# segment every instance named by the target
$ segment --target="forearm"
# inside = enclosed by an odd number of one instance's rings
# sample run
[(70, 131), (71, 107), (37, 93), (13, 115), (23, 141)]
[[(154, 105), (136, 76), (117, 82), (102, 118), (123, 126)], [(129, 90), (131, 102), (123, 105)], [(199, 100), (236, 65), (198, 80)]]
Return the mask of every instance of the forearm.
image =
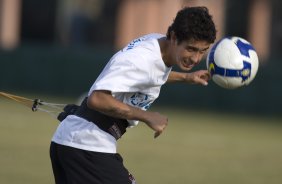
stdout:
[(119, 101), (112, 97), (111, 93), (107, 91), (98, 91), (91, 94), (88, 100), (88, 105), (89, 107), (109, 116), (122, 119), (132, 120), (147, 121), (147, 112), (142, 110), (135, 107), (130, 106)]
[(168, 78), (167, 82), (169, 83), (176, 82), (181, 82), (185, 81), (185, 76), (186, 78), (187, 73), (186, 73), (171, 71)]
[(210, 80), (210, 75), (208, 71), (206, 70), (199, 70), (197, 71), (188, 73), (186, 72), (176, 72), (172, 71), (169, 76), (167, 82), (171, 82), (169, 83), (176, 82), (184, 82), (192, 84), (200, 84), (206, 86), (208, 83), (209, 78)]
[(109, 116), (122, 119), (132, 120), (136, 120), (144, 122), (148, 126), (155, 131), (155, 138), (161, 134), (164, 130), (167, 125), (168, 121), (167, 117), (162, 115), (158, 112), (154, 112), (144, 111), (140, 109), (126, 104), (119, 101), (112, 97), (111, 92), (107, 91), (95, 91), (89, 96), (87, 104), (89, 108), (91, 108)]

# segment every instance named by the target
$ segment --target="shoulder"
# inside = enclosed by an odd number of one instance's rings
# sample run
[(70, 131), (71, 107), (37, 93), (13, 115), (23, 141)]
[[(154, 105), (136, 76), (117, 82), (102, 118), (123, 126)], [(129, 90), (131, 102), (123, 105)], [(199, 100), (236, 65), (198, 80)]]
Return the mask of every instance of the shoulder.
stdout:
[(141, 70), (143, 69), (147, 69), (154, 66), (155, 61), (157, 61), (162, 60), (161, 56), (160, 47), (158, 41), (158, 39), (164, 37), (164, 34), (153, 33), (138, 38), (134, 40), (130, 43), (123, 49), (116, 53), (111, 59), (110, 63), (114, 66), (126, 66), (132, 68), (137, 68)]
[(165, 37), (165, 35), (157, 33), (150, 33), (152, 34), (148, 34), (135, 39), (130, 42), (129, 43), (127, 46), (122, 49), (123, 52), (126, 51), (134, 49), (140, 47), (146, 47), (146, 45), (150, 44), (150, 42), (154, 41), (152, 40), (156, 40), (160, 38)]

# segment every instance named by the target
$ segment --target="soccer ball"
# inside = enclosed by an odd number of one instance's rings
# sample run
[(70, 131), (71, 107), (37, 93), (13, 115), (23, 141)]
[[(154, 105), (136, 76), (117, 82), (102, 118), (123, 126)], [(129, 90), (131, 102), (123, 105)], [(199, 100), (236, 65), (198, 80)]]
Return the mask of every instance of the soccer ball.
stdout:
[(246, 40), (242, 38), (238, 37), (225, 37), (214, 44), (208, 54), (206, 61), (207, 67), (209, 71), (213, 81), (218, 85), (224, 88), (229, 89), (233, 89), (248, 85), (255, 77), (258, 69), (259, 63), (257, 54), (253, 46)]

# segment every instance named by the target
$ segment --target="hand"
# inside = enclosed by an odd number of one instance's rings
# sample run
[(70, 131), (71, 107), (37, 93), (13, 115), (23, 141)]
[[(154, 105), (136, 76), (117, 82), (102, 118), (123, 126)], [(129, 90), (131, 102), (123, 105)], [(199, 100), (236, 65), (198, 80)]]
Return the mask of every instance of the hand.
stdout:
[(145, 122), (149, 127), (155, 131), (154, 138), (157, 138), (165, 129), (168, 124), (168, 118), (165, 116), (157, 112), (147, 112), (150, 113), (150, 119), (146, 122)]
[(208, 85), (208, 79), (209, 81), (211, 77), (210, 76), (209, 72), (206, 70), (199, 70), (194, 72), (188, 73), (186, 73), (185, 80), (187, 82), (194, 84), (200, 84), (206, 86)]

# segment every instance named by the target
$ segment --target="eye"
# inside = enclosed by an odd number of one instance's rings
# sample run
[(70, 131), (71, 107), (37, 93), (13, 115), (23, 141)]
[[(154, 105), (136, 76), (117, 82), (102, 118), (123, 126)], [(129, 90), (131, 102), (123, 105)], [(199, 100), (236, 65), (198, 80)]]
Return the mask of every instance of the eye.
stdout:
[(206, 50), (202, 50), (198, 52), (200, 52), (200, 54), (204, 54), (208, 51)]
[(199, 50), (196, 48), (192, 47), (188, 47), (185, 49), (189, 52), (197, 52)]

